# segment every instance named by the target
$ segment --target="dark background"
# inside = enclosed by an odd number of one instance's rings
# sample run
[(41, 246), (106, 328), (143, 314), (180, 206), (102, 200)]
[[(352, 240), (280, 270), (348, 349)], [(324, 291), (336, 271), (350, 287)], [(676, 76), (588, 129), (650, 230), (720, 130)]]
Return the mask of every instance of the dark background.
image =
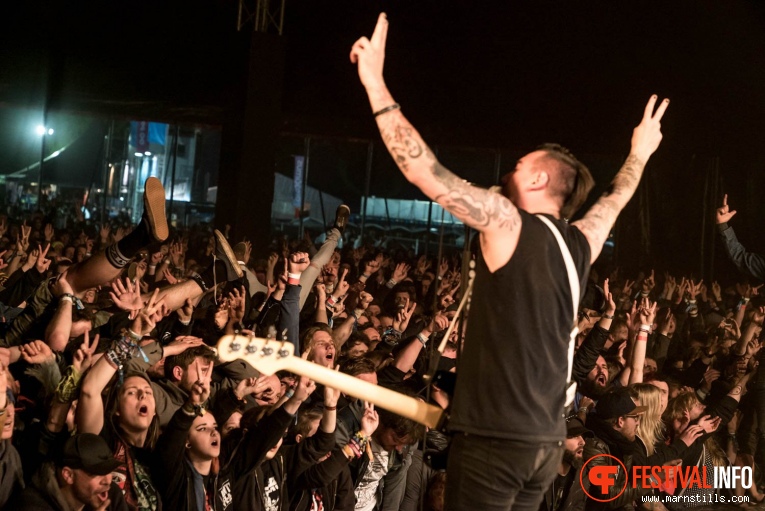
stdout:
[[(275, 133), (378, 140), (366, 98), (347, 56), (354, 39), (372, 32), (378, 12), (387, 11), (390, 22), (385, 77), (390, 89), (408, 117), (453, 171), (485, 186), (493, 183), (494, 152), (501, 151), (500, 170), (507, 170), (523, 152), (547, 140), (564, 144), (590, 166), (598, 183), (594, 196), (605, 188), (629, 150), (629, 138), (651, 93), (673, 100), (663, 122), (664, 141), (647, 168), (642, 185), (616, 228), (617, 255), (622, 266), (689, 269), (708, 278), (731, 269), (714, 244), (713, 208), (726, 191), (739, 215), (733, 220), (740, 238), (752, 249), (765, 250), (761, 227), (765, 214), (760, 198), (764, 182), (765, 72), (765, 5), (757, 0), (627, 1), (447, 1), (287, 0), (283, 36), (252, 34), (251, 25), (237, 33), (235, 0), (99, 2), (28, 1), (5, 8), (0, 31), (0, 103), (0, 172), (19, 168), (13, 113), (23, 107), (35, 112), (47, 104), (50, 111), (123, 118), (222, 126), (221, 188), (250, 195), (258, 183), (259, 197), (268, 204), (277, 140)], [(314, 182), (339, 197), (360, 193), (366, 147), (336, 156), (340, 163), (314, 166)], [(423, 198), (403, 180), (377, 143), (372, 191), (402, 198)], [(252, 209), (258, 224), (239, 221), (245, 206), (226, 209), (219, 205), (219, 218), (242, 232), (255, 228), (254, 239), (265, 239), (266, 207)]]

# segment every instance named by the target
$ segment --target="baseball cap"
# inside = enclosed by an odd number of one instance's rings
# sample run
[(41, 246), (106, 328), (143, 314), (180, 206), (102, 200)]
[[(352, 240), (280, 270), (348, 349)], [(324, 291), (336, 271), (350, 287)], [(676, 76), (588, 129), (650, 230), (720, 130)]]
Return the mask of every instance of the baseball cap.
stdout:
[(574, 438), (580, 436), (585, 437), (594, 437), (594, 433), (585, 427), (584, 423), (576, 416), (571, 416), (566, 419), (567, 424), (566, 425), (567, 429), (566, 436), (568, 438)]
[(632, 415), (642, 413), (647, 410), (647, 406), (637, 406), (630, 395), (626, 388), (621, 388), (606, 394), (599, 399), (597, 403), (595, 413), (598, 418), (606, 420), (628, 415)]
[(105, 440), (97, 435), (89, 433), (83, 433), (72, 436), (68, 439), (64, 445), (59, 465), (69, 467), (75, 469), (81, 469), (89, 474), (96, 475), (105, 475), (110, 473), (123, 463), (115, 459)]

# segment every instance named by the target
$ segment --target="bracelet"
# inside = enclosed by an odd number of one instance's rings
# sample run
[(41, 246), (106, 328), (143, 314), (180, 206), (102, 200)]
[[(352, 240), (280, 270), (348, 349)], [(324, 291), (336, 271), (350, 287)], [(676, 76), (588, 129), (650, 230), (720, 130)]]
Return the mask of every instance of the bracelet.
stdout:
[(639, 330), (647, 333), (651, 333), (651, 325), (643, 324), (641, 324), (639, 328)]
[(397, 103), (393, 103), (393, 104), (381, 109), (376, 112), (372, 113), (375, 118), (393, 110), (400, 109), (400, 105)]
[(610, 315), (606, 313), (604, 313), (603, 312), (602, 317), (606, 319), (612, 320), (615, 317), (612, 315)]
[(127, 330), (127, 335), (136, 341), (140, 341), (142, 338), (142, 336), (135, 332), (130, 329)]
[(288, 278), (291, 279), (298, 279), (298, 281), (301, 277), (302, 273), (294, 273), (288, 272)]
[(386, 284), (387, 287), (392, 289), (394, 287), (398, 284), (398, 281), (394, 280), (396, 279), (390, 278)]
[(418, 333), (416, 337), (420, 341), (423, 346), (426, 346), (428, 339), (429, 341), (429, 336), (427, 337), (425, 337), (422, 333)]
[(74, 299), (73, 295), (66, 293), (59, 298), (59, 303), (68, 301), (69, 303), (74, 304)]
[(333, 411), (337, 410), (337, 406), (336, 405), (334, 406), (325, 406), (324, 409), (326, 411)]

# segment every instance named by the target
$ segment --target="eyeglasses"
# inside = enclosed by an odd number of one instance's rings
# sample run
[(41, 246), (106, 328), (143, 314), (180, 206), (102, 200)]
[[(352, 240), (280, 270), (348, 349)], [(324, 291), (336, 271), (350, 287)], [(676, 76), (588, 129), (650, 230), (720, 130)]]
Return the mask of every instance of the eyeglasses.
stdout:
[(627, 418), (631, 418), (636, 421), (640, 421), (641, 416), (637, 414), (629, 414), (631, 415), (626, 415), (623, 417)]

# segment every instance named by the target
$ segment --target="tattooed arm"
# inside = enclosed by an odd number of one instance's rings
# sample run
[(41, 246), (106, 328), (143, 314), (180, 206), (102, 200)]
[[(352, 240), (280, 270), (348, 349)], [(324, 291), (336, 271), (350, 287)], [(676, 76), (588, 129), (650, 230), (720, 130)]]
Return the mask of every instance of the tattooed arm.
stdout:
[[(512, 254), (519, 236), (520, 218), (518, 211), (511, 201), (498, 193), (477, 187), (461, 179), (440, 164), (418, 133), (396, 106), (376, 118), (384, 143), (405, 177), (431, 199), (437, 202), (461, 221), (481, 232), (481, 240), (485, 258), (491, 270), (507, 262)], [(359, 76), (367, 91), (373, 113), (396, 104), (385, 85), (382, 74), (388, 23), (385, 15), (381, 13), (371, 39), (363, 37), (356, 42), (351, 51), (351, 61), (358, 64)]]
[(647, 103), (641, 123), (636, 127), (633, 133), (631, 151), (624, 164), (613, 180), (609, 189), (590, 209), (582, 219), (571, 224), (578, 227), (588, 240), (591, 250), (591, 262), (595, 262), (599, 255), (608, 235), (614, 224), (619, 214), (632, 197), (640, 181), (645, 165), (649, 158), (658, 147), (662, 137), (660, 129), (660, 121), (669, 103), (668, 99), (663, 100), (654, 113), (657, 96), (653, 95)]

